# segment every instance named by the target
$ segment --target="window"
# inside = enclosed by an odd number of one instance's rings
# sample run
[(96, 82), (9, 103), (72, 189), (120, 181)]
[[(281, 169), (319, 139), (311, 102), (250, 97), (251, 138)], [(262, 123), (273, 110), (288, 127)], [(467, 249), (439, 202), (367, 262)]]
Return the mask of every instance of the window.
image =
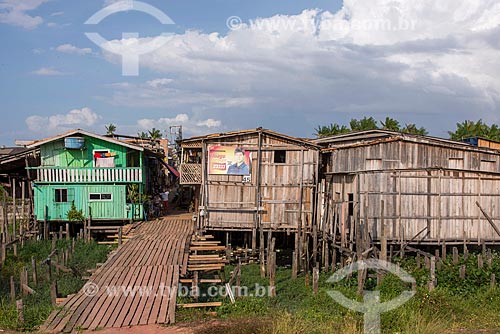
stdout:
[(89, 196), (89, 200), (92, 201), (111, 201), (112, 199), (112, 194), (110, 193), (90, 193)]
[(274, 163), (286, 163), (286, 150), (277, 150), (275, 151), (274, 152)]
[(64, 203), (68, 202), (68, 190), (66, 189), (55, 189), (55, 202), (58, 203)]
[(354, 195), (353, 193), (349, 193), (348, 196), (348, 214), (349, 216), (353, 216), (354, 214)]
[(109, 150), (93, 150), (94, 163), (94, 167), (97, 167), (97, 161), (98, 157), (99, 157), (103, 154), (109, 153)]

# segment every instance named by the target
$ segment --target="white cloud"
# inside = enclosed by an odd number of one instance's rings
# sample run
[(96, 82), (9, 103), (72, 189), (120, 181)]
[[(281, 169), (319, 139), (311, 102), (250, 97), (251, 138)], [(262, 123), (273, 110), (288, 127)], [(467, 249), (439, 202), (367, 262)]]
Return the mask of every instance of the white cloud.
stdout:
[(27, 13), (28, 12), (35, 10), (41, 5), (50, 0), (2, 0), (0, 3), (0, 23), (3, 23), (11, 25), (18, 26), (22, 27), (26, 29), (34, 29), (43, 22), (43, 18), (39, 16), (32, 16)]
[(63, 11), (57, 11), (59, 12), (55, 12), (51, 13), (50, 17), (51, 16), (53, 17), (57, 16), (61, 16), (65, 14), (64, 13)]
[(142, 130), (147, 130), (153, 128), (167, 129), (171, 126), (179, 126), (179, 125), (183, 127), (183, 132), (189, 135), (199, 135), (209, 133), (208, 128), (211, 131), (215, 129), (222, 129), (222, 122), (218, 120), (212, 119), (199, 120), (199, 119), (189, 117), (186, 113), (182, 113), (170, 118), (148, 119), (141, 119), (137, 121), (137, 126)]
[[(216, 33), (208, 34), (195, 31), (154, 39), (157, 44), (167, 43), (155, 52), (140, 57), (140, 65), (174, 80), (130, 84), (126, 87), (116, 87), (110, 102), (116, 105), (150, 108), (162, 107), (174, 112), (190, 110), (200, 117), (224, 120), (224, 126), (247, 128), (262, 125), (288, 132), (295, 131), (308, 136), (319, 123), (344, 122), (353, 117), (375, 115), (397, 117), (404, 123), (415, 122), (426, 126), (436, 135), (447, 135), (442, 129), (444, 119), (451, 125), (465, 117), (474, 117), (497, 121), (500, 107), (500, 41), (500, 5), (497, 1), (481, 0), (417, 0), (344, 0), (343, 8), (336, 13), (309, 9), (295, 16), (280, 15), (256, 20), (224, 35)], [(127, 40), (114, 40), (108, 45), (118, 50), (131, 43)], [(105, 53), (107, 60), (121, 64), (117, 56)], [(148, 42), (153, 38), (143, 38), (140, 42)]]
[(222, 123), (221, 122), (221, 121), (210, 118), (206, 120), (198, 122), (196, 125), (200, 127), (214, 128), (220, 127)]
[(53, 134), (63, 132), (73, 128), (88, 127), (93, 126), (102, 117), (91, 110), (90, 108), (84, 107), (85, 108), (72, 110), (65, 114), (59, 114), (48, 116), (33, 115), (28, 117), (25, 121), (29, 129), (29, 130), (46, 134)]
[(39, 69), (32, 72), (33, 74), (43, 76), (58, 76), (69, 75), (70, 73), (63, 72), (53, 68), (49, 67), (43, 67)]
[(93, 53), (91, 48), (79, 48), (73, 45), (69, 44), (64, 44), (55, 48), (55, 50), (63, 53), (72, 54), (84, 55)]

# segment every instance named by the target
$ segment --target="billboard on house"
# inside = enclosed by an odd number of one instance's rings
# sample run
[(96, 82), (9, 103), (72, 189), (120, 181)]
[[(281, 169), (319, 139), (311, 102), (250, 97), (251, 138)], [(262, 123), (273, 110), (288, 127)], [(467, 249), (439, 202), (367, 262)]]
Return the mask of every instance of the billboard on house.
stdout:
[(208, 145), (208, 156), (209, 174), (224, 175), (251, 175), (251, 152), (248, 151), (243, 147), (235, 145), (233, 146), (226, 146)]

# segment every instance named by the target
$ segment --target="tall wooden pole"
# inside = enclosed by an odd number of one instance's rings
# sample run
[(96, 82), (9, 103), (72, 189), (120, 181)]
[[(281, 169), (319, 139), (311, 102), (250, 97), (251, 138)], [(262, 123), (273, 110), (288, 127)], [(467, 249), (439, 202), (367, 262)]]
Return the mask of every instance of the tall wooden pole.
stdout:
[(14, 177), (12, 180), (12, 189), (13, 207), (13, 239), (15, 239), (17, 234), (16, 214), (17, 210), (16, 201), (16, 180)]

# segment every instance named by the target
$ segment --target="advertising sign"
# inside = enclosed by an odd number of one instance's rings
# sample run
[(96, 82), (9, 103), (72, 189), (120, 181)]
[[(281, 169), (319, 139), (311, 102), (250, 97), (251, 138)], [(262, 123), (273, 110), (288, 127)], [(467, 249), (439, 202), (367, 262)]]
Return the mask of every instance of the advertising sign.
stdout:
[(209, 174), (230, 175), (251, 175), (251, 152), (247, 151), (242, 146), (222, 146), (208, 145), (209, 167)]

